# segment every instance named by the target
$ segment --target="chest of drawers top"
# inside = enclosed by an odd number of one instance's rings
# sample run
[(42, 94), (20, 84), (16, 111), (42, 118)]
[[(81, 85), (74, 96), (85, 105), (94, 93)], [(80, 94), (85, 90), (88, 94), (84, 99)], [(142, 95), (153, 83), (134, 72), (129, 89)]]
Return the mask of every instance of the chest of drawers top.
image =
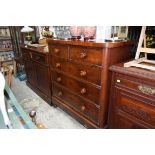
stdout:
[(47, 39), (48, 44), (55, 44), (70, 45), (74, 45), (78, 46), (91, 47), (106, 48), (112, 48), (124, 46), (133, 45), (134, 42), (132, 41), (126, 41), (116, 42), (112, 42), (96, 41), (90, 41), (74, 40), (63, 40), (51, 39)]
[(55, 40), (49, 39), (47, 40), (49, 47), (49, 53), (53, 55), (54, 56), (61, 58), (72, 60), (75, 62), (90, 64), (93, 64), (98, 66), (102, 66), (102, 60), (106, 59), (107, 55), (106, 52), (110, 53), (109, 51), (112, 49), (118, 48), (124, 46), (129, 46), (133, 44), (133, 42), (132, 41), (116, 42), (100, 42), (90, 41), (92, 42), (86, 41), (73, 41), (59, 40)]

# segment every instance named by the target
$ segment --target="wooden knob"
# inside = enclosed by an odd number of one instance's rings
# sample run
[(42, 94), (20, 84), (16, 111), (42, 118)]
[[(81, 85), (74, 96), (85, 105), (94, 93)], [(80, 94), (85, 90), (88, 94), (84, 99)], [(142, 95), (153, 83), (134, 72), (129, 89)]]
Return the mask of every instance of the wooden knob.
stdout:
[(56, 63), (56, 68), (58, 68), (62, 65), (60, 63)]
[(54, 51), (55, 54), (59, 53), (59, 49), (55, 48)]
[(87, 108), (84, 106), (85, 105), (81, 106), (81, 111), (83, 111)]
[(85, 94), (86, 93), (86, 89), (84, 88), (81, 89), (81, 94)]
[(61, 95), (62, 97), (62, 92), (61, 91), (59, 92), (58, 93), (59, 98)]
[(57, 82), (61, 82), (62, 78), (61, 80), (61, 77), (58, 77), (57, 80)]
[(86, 58), (87, 54), (85, 53), (80, 53), (80, 57), (81, 59)]
[(80, 71), (80, 76), (86, 76), (87, 72), (86, 74), (86, 71)]

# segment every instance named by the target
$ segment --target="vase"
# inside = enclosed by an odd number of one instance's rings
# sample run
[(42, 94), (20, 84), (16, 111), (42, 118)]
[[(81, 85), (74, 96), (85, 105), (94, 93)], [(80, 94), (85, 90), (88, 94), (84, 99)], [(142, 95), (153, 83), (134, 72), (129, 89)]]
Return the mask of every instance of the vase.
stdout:
[(82, 31), (82, 27), (80, 26), (70, 26), (70, 31), (72, 40), (73, 39), (80, 39), (81, 37)]
[(84, 26), (83, 29), (84, 40), (94, 39), (96, 35), (96, 26)]

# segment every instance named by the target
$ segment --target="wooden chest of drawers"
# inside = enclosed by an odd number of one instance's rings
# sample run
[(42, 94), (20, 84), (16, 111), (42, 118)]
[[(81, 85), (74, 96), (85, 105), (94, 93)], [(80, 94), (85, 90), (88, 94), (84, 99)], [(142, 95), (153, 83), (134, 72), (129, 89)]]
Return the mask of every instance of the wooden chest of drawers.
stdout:
[(132, 67), (126, 68), (122, 67), (123, 63), (118, 65), (112, 66), (110, 69), (112, 72), (111, 98), (110, 102), (109, 111), (109, 118), (108, 120), (109, 128), (123, 128), (131, 129), (138, 128), (136, 129), (147, 128), (155, 128), (155, 73), (152, 71), (150, 71), (138, 68)]
[(108, 69), (108, 67), (113, 64), (130, 59), (130, 48), (133, 43), (129, 41), (125, 42), (115, 43), (100, 43), (94, 42), (74, 41), (52, 40), (49, 39), (48, 42), (50, 57), (50, 63), (52, 90), (52, 102), (69, 113), (88, 128), (106, 128), (107, 124), (107, 113), (108, 99), (110, 80), (110, 75)]

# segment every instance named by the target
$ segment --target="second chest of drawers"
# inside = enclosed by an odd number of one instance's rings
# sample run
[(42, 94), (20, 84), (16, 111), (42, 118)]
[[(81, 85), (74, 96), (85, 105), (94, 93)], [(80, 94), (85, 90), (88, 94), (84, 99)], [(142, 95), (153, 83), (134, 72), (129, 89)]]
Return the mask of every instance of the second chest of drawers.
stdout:
[(126, 60), (130, 58), (130, 52), (131, 42), (125, 42), (121, 44), (117, 43), (115, 45), (112, 43), (108, 44), (104, 43), (77, 41), (50, 40), (49, 40), (48, 41), (50, 56), (50, 64), (52, 87), (52, 102), (57, 105), (61, 108), (66, 111), (83, 124), (89, 128), (106, 128), (107, 122), (107, 111), (109, 86), (110, 80), (110, 76), (108, 72), (108, 68), (111, 64)]

